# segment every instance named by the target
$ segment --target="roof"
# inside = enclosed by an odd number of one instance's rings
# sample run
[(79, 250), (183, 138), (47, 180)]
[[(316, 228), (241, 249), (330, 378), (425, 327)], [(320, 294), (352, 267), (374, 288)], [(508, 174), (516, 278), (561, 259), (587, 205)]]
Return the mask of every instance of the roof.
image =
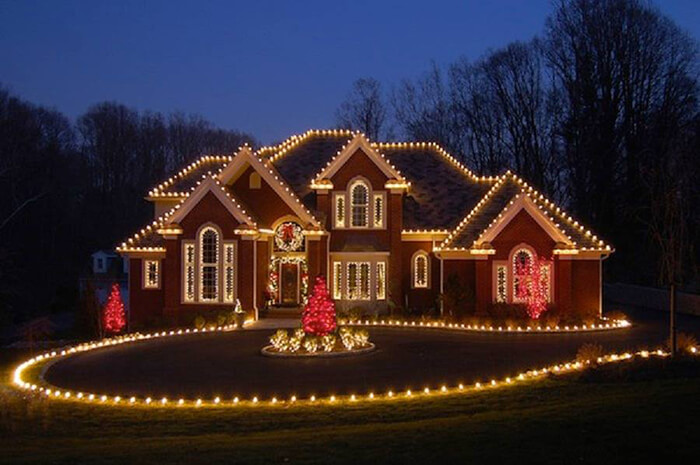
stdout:
[[(410, 184), (403, 203), (403, 230), (445, 230), (452, 231), (440, 245), (440, 250), (462, 250), (483, 247), (479, 240), (515, 203), (519, 196), (525, 195), (543, 214), (551, 231), (561, 238), (568, 238), (567, 247), (584, 250), (610, 252), (612, 248), (517, 176), (509, 172), (497, 177), (478, 176), (435, 143), (410, 142), (406, 143), (374, 143), (370, 146), (388, 160)], [(281, 185), (294, 193), (309, 210), (315, 209), (315, 193), (311, 187), (312, 180), (359, 134), (348, 130), (310, 130), (303, 134), (294, 136), (275, 146), (263, 147), (255, 153), (279, 180)], [(233, 160), (234, 156), (216, 156), (208, 155), (201, 158), (155, 188), (148, 194), (152, 197), (174, 197), (183, 202), (196, 187), (203, 177), (216, 176)], [(179, 205), (126, 241), (119, 250), (162, 251), (164, 240), (157, 232), (179, 206)], [(371, 244), (350, 243), (349, 247), (371, 248)], [(248, 213), (253, 211), (242, 206)]]
[(412, 183), (403, 204), (403, 221), (404, 229), (454, 229), (462, 218), (474, 207), (490, 188), (494, 181), (472, 177), (457, 165), (451, 162), (432, 144), (379, 144), (379, 149), (400, 171)]
[(479, 238), (497, 222), (512, 206), (519, 196), (527, 196), (542, 213), (572, 244), (572, 248), (593, 251), (612, 251), (612, 248), (560, 208), (550, 201), (520, 178), (509, 172), (499, 177), (493, 187), (466, 217), (462, 219), (458, 226), (443, 242), (439, 247), (444, 250), (455, 249), (468, 249), (475, 246), (480, 247)]
[(149, 197), (169, 197), (171, 196), (180, 197), (188, 195), (197, 185), (202, 178), (209, 175), (215, 175), (222, 171), (226, 166), (232, 160), (233, 156), (213, 155), (204, 155), (180, 171), (175, 175), (164, 181), (152, 189), (149, 193)]
[(291, 145), (284, 143), (280, 146), (285, 148), (279, 150), (269, 157), (268, 162), (283, 178), (307, 207), (311, 209), (315, 208), (313, 192), (310, 187), (311, 182), (319, 171), (324, 167), (352, 140), (353, 135), (350, 131), (335, 132), (311, 132)]

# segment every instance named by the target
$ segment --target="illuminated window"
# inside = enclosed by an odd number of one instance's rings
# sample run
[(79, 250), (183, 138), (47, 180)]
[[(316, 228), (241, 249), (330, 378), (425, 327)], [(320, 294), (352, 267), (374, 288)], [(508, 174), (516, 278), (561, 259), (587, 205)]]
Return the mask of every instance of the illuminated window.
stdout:
[(342, 262), (333, 262), (333, 298), (337, 300), (342, 298)]
[(336, 194), (335, 199), (335, 227), (341, 228), (345, 226), (345, 198), (343, 194)]
[(200, 269), (200, 289), (199, 296), (201, 301), (217, 301), (219, 298), (219, 245), (220, 241), (218, 231), (211, 227), (206, 227), (200, 233), (200, 251), (199, 255)]
[(550, 264), (544, 263), (540, 265), (540, 283), (542, 287), (542, 292), (547, 302), (551, 302), (551, 271)]
[(507, 302), (507, 266), (503, 265), (499, 265), (496, 269), (496, 302), (503, 303)]
[(143, 281), (143, 287), (147, 289), (156, 289), (160, 287), (160, 281), (159, 283), (160, 275), (160, 262), (157, 260), (144, 260)]
[(183, 255), (184, 293), (183, 297), (185, 302), (193, 302), (196, 300), (195, 285), (195, 244), (191, 242), (187, 243), (183, 243)]
[(347, 265), (347, 289), (346, 298), (349, 300), (370, 300), (370, 262), (349, 262)]
[(261, 187), (261, 178), (259, 174), (260, 173), (254, 172), (250, 174), (249, 179), (249, 188), (252, 189), (260, 189)]
[(383, 224), (384, 208), (383, 195), (379, 194), (374, 194), (373, 211), (373, 222), (375, 228), (382, 228)]
[(426, 252), (420, 251), (415, 254), (413, 258), (412, 265), (413, 287), (416, 288), (428, 288), (429, 284), (429, 258)]
[(386, 262), (376, 262), (376, 300), (386, 300)]
[(229, 303), (235, 302), (235, 248), (233, 243), (224, 243), (224, 250), (224, 302)]
[(526, 302), (532, 293), (532, 284), (531, 280), (534, 257), (532, 252), (522, 247), (513, 254), (512, 264), (513, 286), (513, 302)]
[(368, 219), (369, 201), (369, 189), (367, 185), (364, 181), (359, 180), (352, 183), (350, 190), (351, 212), (351, 227), (368, 227), (369, 223)]

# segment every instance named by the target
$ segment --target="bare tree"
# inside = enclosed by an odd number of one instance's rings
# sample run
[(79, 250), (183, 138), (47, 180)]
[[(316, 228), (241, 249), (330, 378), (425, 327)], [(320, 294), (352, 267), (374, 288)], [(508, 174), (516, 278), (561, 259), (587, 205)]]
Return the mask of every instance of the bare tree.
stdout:
[(336, 112), (336, 118), (338, 126), (349, 129), (358, 130), (362, 132), (371, 139), (375, 141), (388, 136), (387, 117), (387, 111), (383, 96), (380, 82), (373, 78), (361, 78), (354, 82), (351, 91), (340, 105)]

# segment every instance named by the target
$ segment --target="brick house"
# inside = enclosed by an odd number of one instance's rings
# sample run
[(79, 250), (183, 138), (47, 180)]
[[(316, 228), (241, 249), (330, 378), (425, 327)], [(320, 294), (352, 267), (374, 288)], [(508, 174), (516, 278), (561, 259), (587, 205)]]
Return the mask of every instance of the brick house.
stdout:
[(511, 172), (495, 177), (477, 176), (434, 143), (371, 143), (361, 134), (343, 130), (311, 131), (255, 152), (245, 146), (232, 156), (204, 156), (149, 192), (147, 199), (153, 203), (156, 220), (117, 248), (130, 262), (129, 287), (132, 325), (162, 318), (182, 324), (191, 323), (193, 316), (232, 308), (237, 298), (251, 318), (261, 318), (265, 306), (299, 308), (315, 275), (326, 275), (331, 294), (341, 308), (361, 307), (370, 312), (384, 312), (390, 300), (403, 309), (443, 309), (439, 296), (450, 286), (464, 290), (465, 301), (449, 310), (457, 316), (485, 311), (494, 303), (518, 303), (527, 293), (521, 272), (524, 265), (535, 267), (545, 299), (565, 312), (594, 316), (601, 314), (601, 264), (613, 249)]

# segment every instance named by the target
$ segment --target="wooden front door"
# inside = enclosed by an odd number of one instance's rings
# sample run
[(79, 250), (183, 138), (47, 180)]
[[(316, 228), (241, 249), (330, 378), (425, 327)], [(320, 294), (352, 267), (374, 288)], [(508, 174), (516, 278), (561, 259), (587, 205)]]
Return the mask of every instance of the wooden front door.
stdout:
[(299, 283), (299, 279), (298, 264), (294, 263), (283, 263), (281, 266), (280, 275), (281, 279), (280, 288), (280, 304), (285, 305), (294, 306), (298, 305)]

